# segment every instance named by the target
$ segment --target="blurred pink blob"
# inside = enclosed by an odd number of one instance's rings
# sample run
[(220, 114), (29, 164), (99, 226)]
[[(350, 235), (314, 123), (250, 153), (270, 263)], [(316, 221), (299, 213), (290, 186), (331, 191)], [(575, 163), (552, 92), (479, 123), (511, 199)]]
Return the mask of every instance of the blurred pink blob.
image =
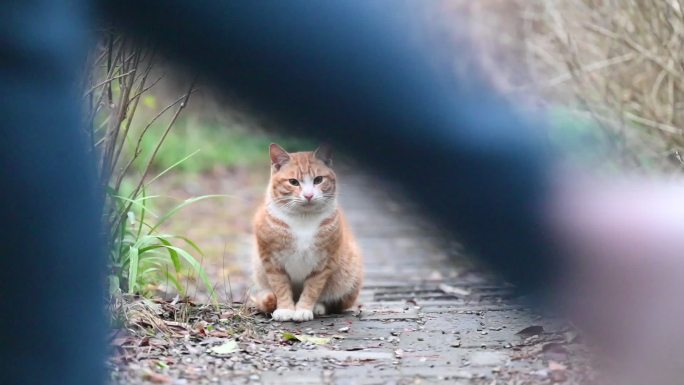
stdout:
[(563, 255), (563, 276), (559, 277), (563, 302), (570, 317), (597, 342), (609, 366), (610, 378), (623, 384), (666, 383), (681, 376), (684, 353), (684, 259), (684, 179), (633, 177), (600, 179), (569, 174), (565, 170), (559, 179), (554, 200), (549, 211), (551, 225)]

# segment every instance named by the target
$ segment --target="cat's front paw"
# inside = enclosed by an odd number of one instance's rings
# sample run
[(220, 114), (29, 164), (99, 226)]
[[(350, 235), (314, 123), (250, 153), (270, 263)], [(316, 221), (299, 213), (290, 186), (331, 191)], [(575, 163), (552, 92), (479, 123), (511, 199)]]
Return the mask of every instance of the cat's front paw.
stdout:
[(314, 316), (313, 312), (311, 310), (307, 310), (297, 309), (299, 310), (295, 310), (293, 315), (292, 320), (297, 322), (313, 320)]
[(276, 321), (288, 321), (293, 320), (295, 314), (295, 310), (287, 309), (276, 309), (272, 314), (272, 319)]
[(321, 304), (322, 303), (318, 303), (314, 306), (313, 313), (317, 316), (321, 316), (326, 314), (326, 309), (325, 305)]

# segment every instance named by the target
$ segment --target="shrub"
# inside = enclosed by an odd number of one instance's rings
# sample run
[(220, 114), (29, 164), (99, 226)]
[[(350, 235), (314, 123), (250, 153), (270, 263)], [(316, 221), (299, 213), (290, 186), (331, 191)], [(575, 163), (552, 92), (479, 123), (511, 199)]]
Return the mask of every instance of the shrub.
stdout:
[[(98, 155), (98, 167), (105, 204), (104, 216), (107, 232), (107, 245), (109, 253), (109, 269), (110, 295), (121, 293), (136, 293), (149, 294), (156, 285), (164, 281), (171, 282), (180, 294), (186, 294), (180, 278), (183, 268), (188, 267), (198, 275), (213, 298), (210, 282), (196, 256), (202, 256), (202, 251), (194, 242), (182, 236), (161, 233), (160, 226), (188, 204), (210, 197), (206, 196), (186, 200), (160, 216), (153, 213), (151, 203), (156, 197), (147, 195), (146, 190), (155, 180), (185, 160), (191, 155), (177, 161), (155, 176), (150, 175), (155, 158), (194, 90), (193, 84), (189, 86), (186, 92), (147, 121), (140, 124), (135, 118), (141, 104), (152, 97), (150, 91), (162, 77), (152, 79), (155, 49), (135, 44), (113, 31), (103, 31), (101, 39), (88, 58), (89, 71), (85, 77), (85, 122), (94, 152)], [(170, 116), (160, 136), (152, 146), (142, 144), (149, 142), (150, 127), (166, 116)]]

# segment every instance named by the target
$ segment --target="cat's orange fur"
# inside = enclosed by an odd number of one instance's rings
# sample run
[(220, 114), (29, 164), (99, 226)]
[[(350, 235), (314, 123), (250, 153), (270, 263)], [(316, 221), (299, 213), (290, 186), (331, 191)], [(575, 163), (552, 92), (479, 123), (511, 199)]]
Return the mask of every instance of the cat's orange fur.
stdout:
[(281, 321), (303, 321), (313, 319), (314, 315), (339, 312), (353, 306), (358, 296), (362, 283), (363, 269), (361, 255), (341, 209), (337, 204), (336, 176), (331, 167), (330, 151), (325, 145), (313, 152), (288, 153), (276, 144), (270, 144), (271, 176), (264, 203), (255, 215), (254, 224), (257, 252), (254, 258), (254, 275), (255, 285), (251, 299), (261, 311), (272, 314), (273, 319)]

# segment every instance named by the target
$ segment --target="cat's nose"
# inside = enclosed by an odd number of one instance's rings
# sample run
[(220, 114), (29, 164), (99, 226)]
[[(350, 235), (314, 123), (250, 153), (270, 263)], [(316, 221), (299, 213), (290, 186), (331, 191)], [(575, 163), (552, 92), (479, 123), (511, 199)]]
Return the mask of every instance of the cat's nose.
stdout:
[(313, 193), (306, 193), (303, 195), (304, 197), (307, 201), (311, 201), (314, 195)]

